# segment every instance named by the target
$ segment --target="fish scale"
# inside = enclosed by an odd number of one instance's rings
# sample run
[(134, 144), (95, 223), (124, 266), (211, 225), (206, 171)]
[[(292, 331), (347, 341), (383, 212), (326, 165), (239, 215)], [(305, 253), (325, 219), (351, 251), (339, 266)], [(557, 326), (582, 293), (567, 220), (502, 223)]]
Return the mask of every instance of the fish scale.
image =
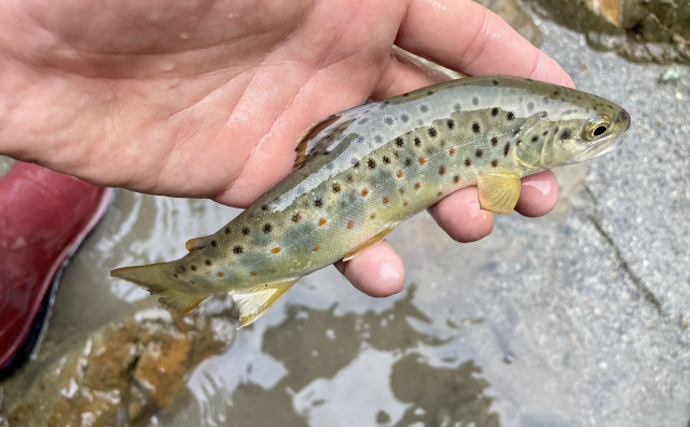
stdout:
[(520, 191), (520, 177), (563, 164), (590, 159), (608, 151), (629, 126), (631, 117), (620, 107), (602, 98), (576, 90), (525, 79), (492, 77), (456, 80), (428, 87), (380, 102), (368, 103), (329, 117), (314, 125), (298, 143), (296, 169), (231, 222), (213, 235), (188, 241), (189, 254), (177, 261), (115, 270), (112, 274), (138, 284), (161, 297), (161, 302), (176, 308), (189, 309), (214, 292), (229, 292), (240, 307), (240, 327), (249, 324), (261, 315), (299, 278), (343, 258), (347, 260), (381, 239), (399, 223), (461, 188), (478, 184), (480, 207), (498, 213), (509, 213), (515, 205)]

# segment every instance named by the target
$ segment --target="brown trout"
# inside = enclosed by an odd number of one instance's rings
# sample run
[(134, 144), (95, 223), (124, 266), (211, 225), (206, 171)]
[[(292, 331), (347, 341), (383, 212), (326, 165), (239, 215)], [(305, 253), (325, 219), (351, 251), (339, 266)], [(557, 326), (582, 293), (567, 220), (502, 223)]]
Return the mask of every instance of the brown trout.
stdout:
[(260, 316), (301, 277), (342, 259), (347, 260), (383, 238), (399, 223), (465, 186), (478, 185), (480, 208), (503, 215), (512, 211), (520, 195), (520, 177), (561, 165), (591, 159), (614, 149), (616, 140), (630, 127), (630, 116), (624, 109), (609, 101), (581, 91), (526, 79), (494, 77), (462, 79), (441, 83), (385, 100), (361, 105), (329, 117), (313, 125), (298, 142), (295, 170), (217, 233), (187, 242), (189, 253), (178, 261), (118, 269), (111, 274), (135, 283), (160, 296), (163, 304), (180, 309), (191, 309), (212, 293), (228, 292), (240, 308), (240, 327), (248, 325)]

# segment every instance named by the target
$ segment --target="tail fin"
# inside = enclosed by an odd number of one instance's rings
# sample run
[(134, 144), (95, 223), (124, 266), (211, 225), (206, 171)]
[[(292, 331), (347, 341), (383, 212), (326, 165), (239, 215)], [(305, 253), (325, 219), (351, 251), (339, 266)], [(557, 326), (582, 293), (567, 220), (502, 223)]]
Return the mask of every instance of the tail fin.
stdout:
[(269, 309), (284, 293), (288, 291), (291, 287), (298, 279), (290, 279), (285, 281), (266, 284), (265, 287), (250, 293), (240, 294), (230, 294), (240, 310), (239, 328), (247, 326), (255, 321)]
[(160, 295), (159, 301), (165, 306), (186, 312), (194, 308), (202, 301), (211, 295), (207, 293), (196, 293), (185, 290), (179, 290), (174, 287), (174, 279), (171, 275), (169, 266), (164, 263), (122, 268), (111, 271), (111, 276), (123, 279), (139, 285), (154, 295)]

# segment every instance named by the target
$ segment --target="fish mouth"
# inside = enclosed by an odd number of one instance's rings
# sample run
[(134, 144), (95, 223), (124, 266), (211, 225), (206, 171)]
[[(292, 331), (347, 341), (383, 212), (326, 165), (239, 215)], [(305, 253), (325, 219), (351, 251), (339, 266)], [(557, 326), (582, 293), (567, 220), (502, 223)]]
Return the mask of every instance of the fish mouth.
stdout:
[(603, 156), (612, 152), (616, 150), (623, 144), (623, 140), (620, 138), (616, 138), (608, 141), (603, 141), (595, 146), (591, 147), (584, 152), (582, 157), (586, 160), (594, 159)]

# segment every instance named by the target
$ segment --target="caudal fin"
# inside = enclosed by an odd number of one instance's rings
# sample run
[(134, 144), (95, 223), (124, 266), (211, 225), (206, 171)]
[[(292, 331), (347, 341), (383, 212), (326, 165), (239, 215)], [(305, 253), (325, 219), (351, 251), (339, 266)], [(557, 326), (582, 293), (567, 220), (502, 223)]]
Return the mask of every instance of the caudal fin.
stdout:
[(211, 295), (207, 293), (196, 293), (185, 290), (179, 290), (174, 287), (174, 279), (170, 277), (169, 266), (164, 263), (148, 265), (122, 268), (111, 271), (111, 276), (129, 281), (138, 285), (145, 289), (152, 294), (161, 296), (159, 300), (165, 306), (186, 312), (194, 308), (202, 301)]
[(266, 287), (252, 293), (240, 294), (230, 294), (240, 310), (239, 328), (247, 326), (255, 321), (269, 309), (284, 293), (288, 291), (291, 287), (299, 278), (297, 279), (291, 279), (280, 282), (268, 283)]

